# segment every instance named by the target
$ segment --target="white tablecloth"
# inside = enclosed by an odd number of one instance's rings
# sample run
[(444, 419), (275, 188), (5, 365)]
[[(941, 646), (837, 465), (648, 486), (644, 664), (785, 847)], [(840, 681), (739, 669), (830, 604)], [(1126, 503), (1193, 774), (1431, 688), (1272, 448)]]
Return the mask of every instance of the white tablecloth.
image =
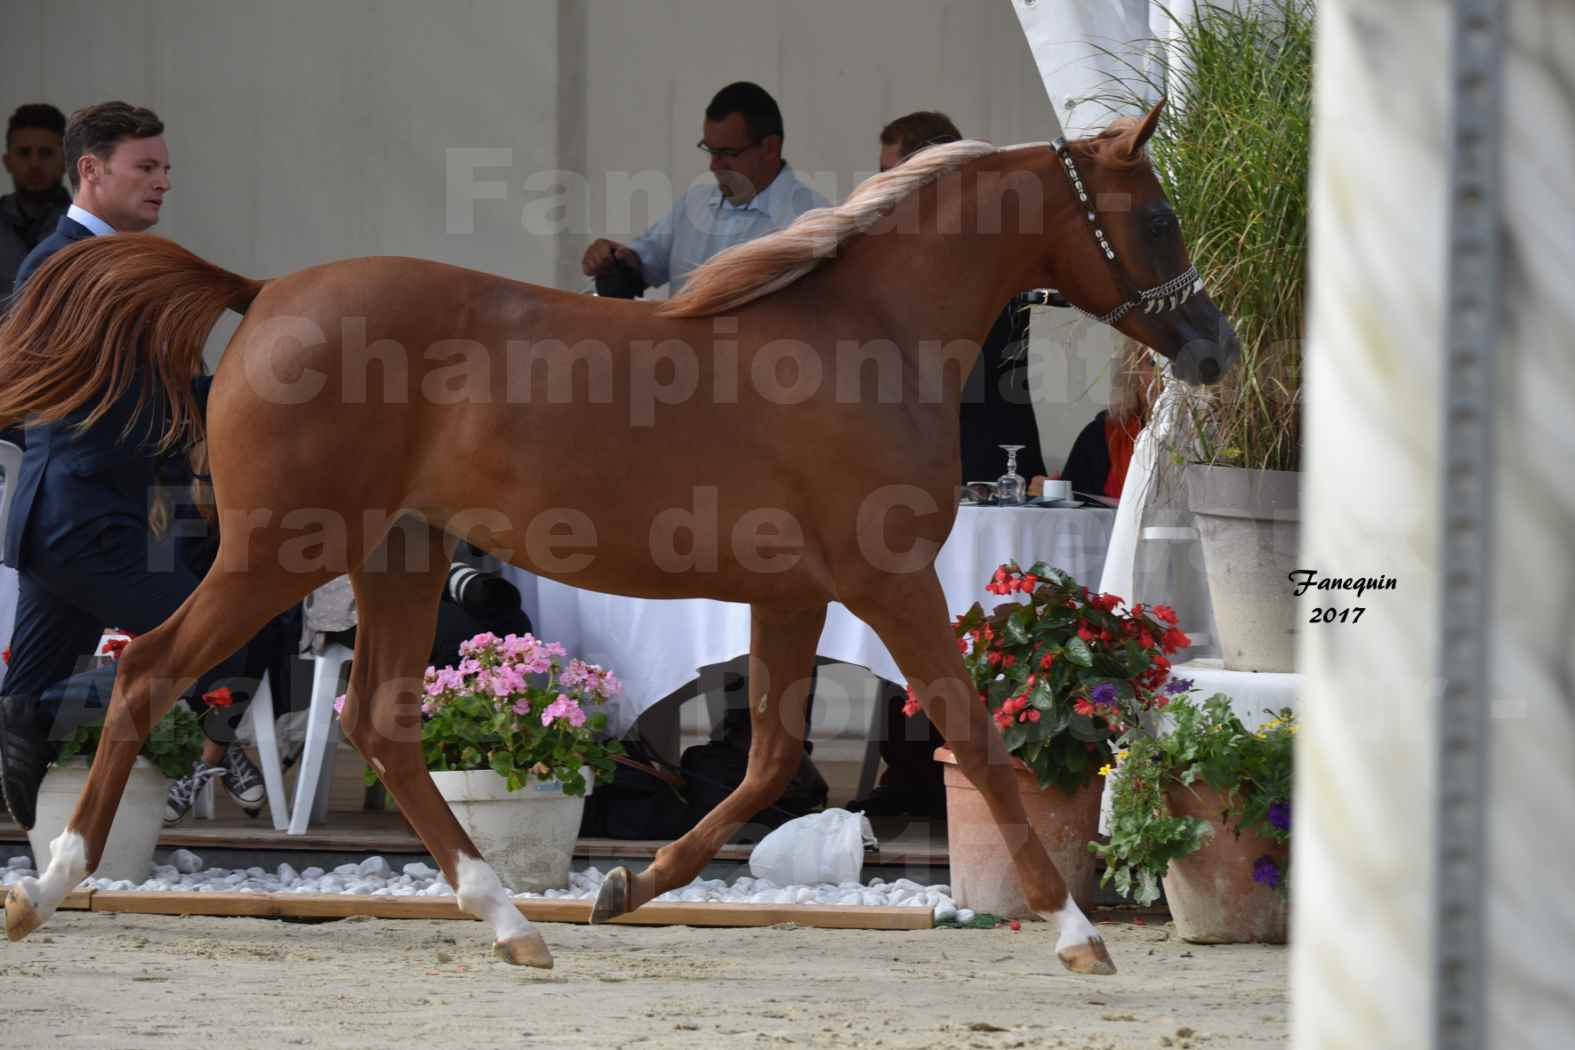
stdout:
[[(611, 731), (621, 736), (641, 713), (695, 678), (699, 669), (733, 659), (749, 651), (750, 617), (748, 605), (701, 599), (657, 600), (629, 598), (581, 590), (510, 568), (505, 571), (520, 588), (537, 636), (563, 644), (570, 654), (613, 670), (626, 685), (622, 704), (610, 714)], [(988, 609), (1004, 599), (983, 590), (998, 565), (1015, 557), (1025, 568), (1039, 560), (1061, 569), (1094, 588), (1099, 579), (1116, 512), (1106, 509), (962, 507), (949, 539), (937, 555), (936, 568), (954, 616), (978, 601)], [(868, 668), (880, 677), (901, 685), (906, 680), (874, 632), (839, 604), (833, 602), (816, 652), (822, 656)]]

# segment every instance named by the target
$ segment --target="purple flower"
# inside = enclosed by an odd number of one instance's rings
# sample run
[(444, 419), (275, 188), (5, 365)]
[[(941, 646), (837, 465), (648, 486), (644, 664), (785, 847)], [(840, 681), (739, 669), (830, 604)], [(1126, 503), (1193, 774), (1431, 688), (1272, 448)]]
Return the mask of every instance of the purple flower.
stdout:
[(1269, 806), (1267, 816), (1269, 823), (1276, 829), (1282, 832), (1287, 832), (1290, 826), (1291, 814), (1291, 806), (1289, 802), (1275, 802)]
[(1172, 696), (1191, 690), (1194, 686), (1194, 682), (1188, 679), (1172, 677), (1164, 686), (1164, 691), (1168, 694)]
[(1254, 881), (1265, 884), (1272, 888), (1277, 888), (1281, 883), (1283, 876), (1279, 866), (1272, 856), (1266, 854), (1261, 856), (1254, 862), (1253, 873)]
[(1117, 690), (1113, 684), (1106, 682), (1095, 687), (1089, 694), (1091, 702), (1098, 704), (1114, 704), (1117, 699)]

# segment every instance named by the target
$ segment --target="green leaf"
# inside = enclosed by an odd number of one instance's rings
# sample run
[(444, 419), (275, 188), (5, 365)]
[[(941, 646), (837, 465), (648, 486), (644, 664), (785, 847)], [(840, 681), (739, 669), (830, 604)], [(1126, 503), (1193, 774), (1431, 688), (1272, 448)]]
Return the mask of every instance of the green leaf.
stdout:
[(1063, 652), (1066, 659), (1080, 667), (1089, 668), (1094, 665), (1094, 657), (1090, 648), (1082, 638), (1073, 636), (1065, 645)]

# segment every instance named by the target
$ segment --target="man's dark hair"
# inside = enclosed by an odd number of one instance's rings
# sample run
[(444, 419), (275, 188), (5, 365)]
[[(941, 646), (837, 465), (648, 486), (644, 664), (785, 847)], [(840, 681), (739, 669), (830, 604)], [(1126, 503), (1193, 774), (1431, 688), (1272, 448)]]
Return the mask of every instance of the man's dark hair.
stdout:
[(66, 126), (66, 117), (58, 108), (46, 103), (34, 103), (21, 105), (10, 115), (6, 132), (6, 149), (10, 148), (12, 136), (17, 131), (27, 129), (43, 129), (63, 138)]
[(933, 145), (960, 141), (962, 137), (956, 126), (948, 116), (937, 111), (919, 111), (897, 118), (882, 129), (879, 141), (885, 145), (897, 145), (901, 157), (905, 158), (922, 148)]
[(134, 106), (122, 101), (110, 101), (79, 109), (71, 115), (64, 137), (64, 154), (67, 173), (74, 191), (79, 187), (78, 161), (85, 154), (90, 154), (107, 163), (117, 144), (125, 139), (143, 139), (162, 135), (164, 124), (151, 110)]
[(777, 103), (765, 89), (754, 83), (741, 81), (727, 85), (715, 95), (705, 112), (706, 119), (715, 122), (722, 121), (732, 114), (737, 113), (743, 116), (751, 139), (758, 142), (771, 135), (784, 136), (782, 116)]

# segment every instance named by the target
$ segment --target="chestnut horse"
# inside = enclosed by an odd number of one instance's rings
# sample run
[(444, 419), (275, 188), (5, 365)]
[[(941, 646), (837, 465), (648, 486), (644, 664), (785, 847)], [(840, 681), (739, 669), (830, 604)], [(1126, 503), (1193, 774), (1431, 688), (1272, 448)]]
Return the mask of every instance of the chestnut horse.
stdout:
[[(976, 141), (933, 147), (861, 185), (843, 205), (803, 215), (791, 228), (724, 253), (696, 271), (684, 293), (664, 303), (617, 301), (561, 292), (426, 261), (378, 257), (327, 264), (262, 283), (226, 272), (155, 236), (95, 238), (59, 252), (32, 277), (0, 333), (0, 424), (102, 406), (148, 371), (161, 378), (169, 440), (192, 441), (204, 427), (190, 388), (208, 330), (226, 307), (246, 313), (215, 374), (205, 427), (222, 538), (217, 564), (172, 618), (125, 649), (89, 783), (42, 876), (15, 884), (6, 898), (6, 932), (17, 940), (42, 924), (98, 861), (140, 740), (193, 680), (242, 644), (272, 617), (339, 573), (350, 573), (361, 617), (343, 726), (455, 888), (460, 909), (493, 924), (497, 954), (511, 963), (548, 967), (552, 956), (440, 798), (422, 762), (417, 698), (452, 545), (466, 538), (532, 572), (583, 588), (650, 598), (701, 597), (750, 603), (752, 748), (745, 782), (638, 875), (616, 868), (604, 882), (592, 921), (608, 921), (694, 879), (741, 822), (780, 795), (801, 756), (807, 681), (829, 601), (840, 601), (878, 633), (1001, 828), (1032, 910), (1058, 925), (1057, 957), (1074, 972), (1114, 972), (1103, 943), (1026, 821), (1002, 740), (971, 688), (932, 562), (956, 516), (961, 386), (1002, 303), (1022, 289), (1054, 285), (1073, 304), (1172, 359), (1181, 378), (1213, 382), (1237, 353), (1231, 327), (1206, 296), (1143, 148), (1164, 105), (1086, 140), (998, 149)], [(872, 364), (878, 389), (860, 392)]]

